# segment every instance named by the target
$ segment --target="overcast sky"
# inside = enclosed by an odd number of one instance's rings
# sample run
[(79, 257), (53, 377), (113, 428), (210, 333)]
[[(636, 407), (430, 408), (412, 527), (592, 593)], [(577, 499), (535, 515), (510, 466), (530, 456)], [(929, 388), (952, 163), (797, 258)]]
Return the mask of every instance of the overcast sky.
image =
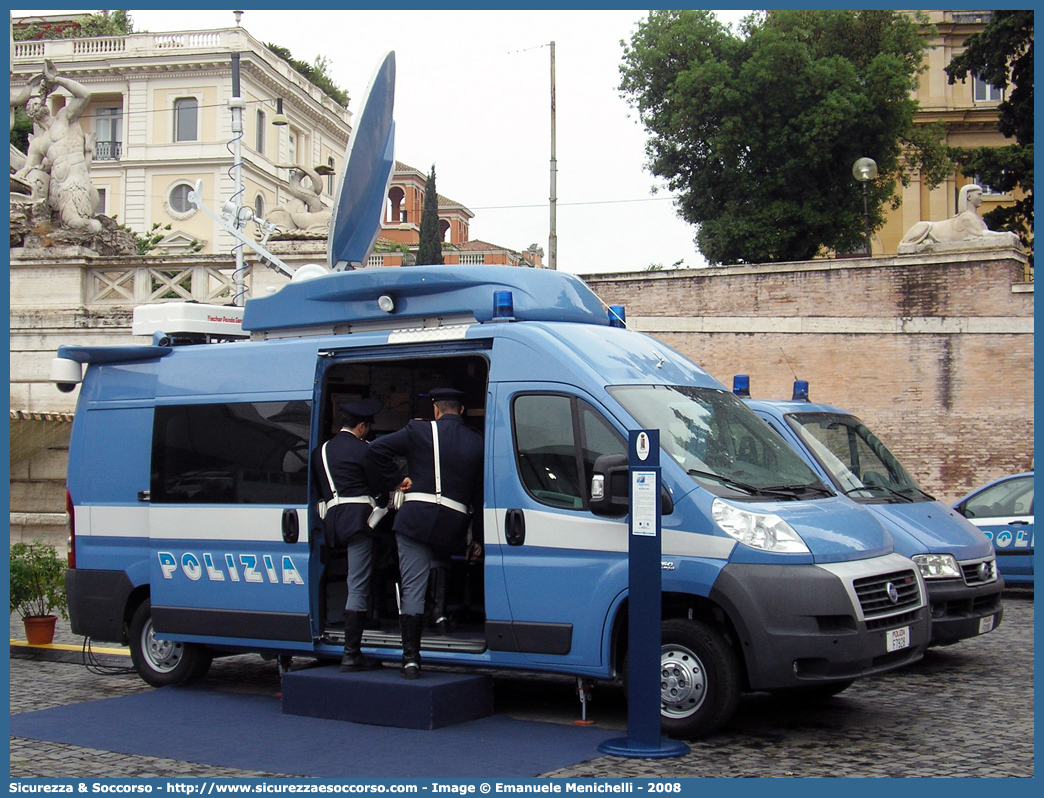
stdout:
[[(350, 109), (357, 114), (372, 73), (387, 50), (396, 51), (396, 159), (425, 172), (435, 164), (439, 193), (473, 210), (470, 237), (519, 251), (536, 242), (547, 254), (550, 218), (550, 42), (555, 41), (557, 118), (556, 131), (558, 268), (573, 273), (644, 270), (651, 264), (697, 266), (705, 264), (693, 242), (695, 230), (678, 218), (668, 192), (650, 193), (657, 182), (644, 168), (646, 134), (619, 93), (620, 39), (628, 39), (646, 12), (615, 10), (559, 11), (245, 11), (241, 25), (259, 41), (287, 46), (295, 58), (311, 63), (318, 54), (328, 58), (331, 76), (351, 97)], [(151, 32), (233, 27), (232, 11), (130, 11), (136, 30)], [(738, 20), (744, 11), (719, 12), (724, 21)], [(14, 16), (55, 12), (13, 11)]]

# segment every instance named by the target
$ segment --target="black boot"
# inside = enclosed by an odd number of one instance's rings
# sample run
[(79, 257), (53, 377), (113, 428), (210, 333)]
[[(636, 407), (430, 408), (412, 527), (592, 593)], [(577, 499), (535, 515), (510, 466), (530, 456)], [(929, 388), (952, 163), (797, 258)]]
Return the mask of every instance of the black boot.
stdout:
[(438, 634), (447, 634), (450, 630), (450, 623), (447, 613), (447, 587), (449, 571), (449, 566), (439, 565), (432, 568), (430, 577), (434, 583), (432, 614), (434, 628)]
[(344, 651), (340, 667), (340, 672), (352, 672), (377, 669), (382, 667), (380, 661), (361, 654), (361, 640), (366, 613), (346, 610), (344, 614), (344, 630), (345, 634)]
[(400, 674), (404, 679), (413, 680), (419, 677), (421, 667), (420, 650), (424, 615), (399, 615), (402, 640), (402, 647), (403, 653)]

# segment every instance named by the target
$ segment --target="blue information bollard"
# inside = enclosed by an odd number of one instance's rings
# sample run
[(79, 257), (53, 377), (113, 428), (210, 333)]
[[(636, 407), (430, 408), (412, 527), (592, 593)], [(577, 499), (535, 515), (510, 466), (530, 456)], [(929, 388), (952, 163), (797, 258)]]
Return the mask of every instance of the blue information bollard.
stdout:
[(683, 755), (691, 750), (686, 744), (663, 737), (661, 730), (660, 693), (661, 629), (661, 476), (659, 462), (659, 430), (632, 430), (629, 434), (629, 458), (630, 480), (629, 500), (628, 623), (628, 735), (624, 738), (613, 738), (599, 745), (600, 753), (633, 758), (663, 758)]

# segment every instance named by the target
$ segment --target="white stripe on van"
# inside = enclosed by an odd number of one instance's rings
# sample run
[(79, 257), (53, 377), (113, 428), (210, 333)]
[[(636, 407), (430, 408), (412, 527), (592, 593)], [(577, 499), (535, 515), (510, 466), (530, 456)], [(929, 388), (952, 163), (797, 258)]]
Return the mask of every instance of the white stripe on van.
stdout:
[[(525, 545), (549, 548), (628, 553), (628, 525), (624, 522), (612, 521), (564, 512), (525, 510)], [(669, 529), (663, 529), (661, 535), (661, 552), (663, 556), (681, 556), (728, 559), (737, 542), (728, 538)], [(504, 510), (486, 509), (484, 517), (485, 534), (495, 533), (497, 544), (507, 545), (503, 537), (502, 523)]]
[[(216, 540), (282, 542), (282, 507), (237, 506), (205, 507), (195, 506), (157, 505), (152, 507), (96, 506), (77, 508), (76, 536), (111, 537), (136, 537), (169, 540), (179, 539), (209, 541)], [(299, 542), (308, 543), (307, 510), (296, 507), (299, 523)]]
[[(282, 542), (282, 507), (235, 506), (205, 507), (194, 506), (189, 507), (164, 505), (152, 507), (150, 534), (151, 539), (183, 539)], [(300, 544), (308, 542), (307, 509), (297, 508)]]
[(148, 538), (148, 517), (149, 507), (144, 504), (140, 506), (89, 506), (76, 508), (76, 537), (111, 537)]

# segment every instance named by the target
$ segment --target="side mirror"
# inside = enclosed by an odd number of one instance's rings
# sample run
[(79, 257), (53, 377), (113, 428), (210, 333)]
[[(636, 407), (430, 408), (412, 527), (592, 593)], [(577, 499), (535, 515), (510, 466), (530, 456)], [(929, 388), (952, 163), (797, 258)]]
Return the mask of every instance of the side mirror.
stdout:
[[(629, 473), (628, 458), (626, 454), (599, 455), (594, 464), (590, 492), (590, 511), (596, 515), (619, 517), (626, 515), (629, 510)], [(671, 514), (674, 508), (673, 501), (665, 486), (661, 486), (661, 511), (663, 515)]]
[(595, 462), (591, 479), (590, 508), (594, 514), (615, 517), (626, 515), (629, 509), (629, 475), (628, 456), (624, 454), (600, 455)]

